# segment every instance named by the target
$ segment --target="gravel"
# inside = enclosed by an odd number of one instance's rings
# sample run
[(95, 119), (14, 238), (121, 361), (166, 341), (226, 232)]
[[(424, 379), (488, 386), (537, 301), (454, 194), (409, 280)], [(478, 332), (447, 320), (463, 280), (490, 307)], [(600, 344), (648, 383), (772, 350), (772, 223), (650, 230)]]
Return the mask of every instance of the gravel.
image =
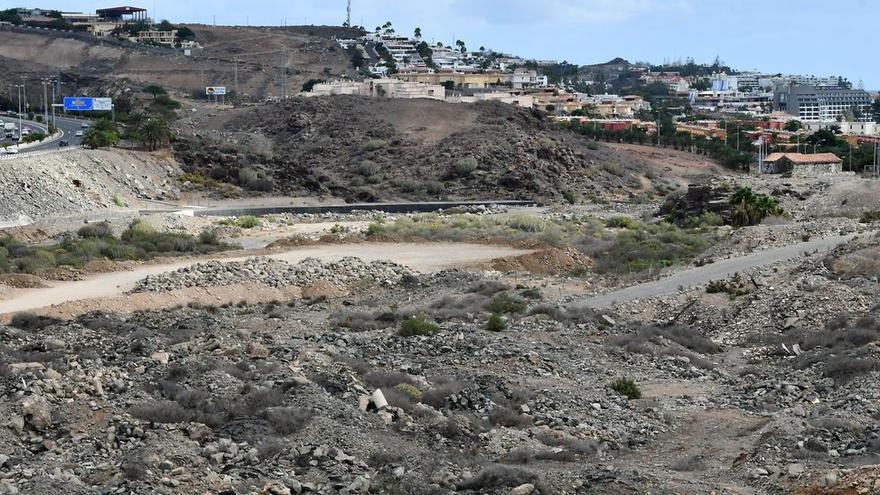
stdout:
[(355, 257), (347, 257), (335, 262), (326, 262), (313, 258), (307, 258), (294, 265), (283, 261), (260, 257), (254, 257), (241, 262), (212, 261), (182, 268), (172, 272), (153, 276), (149, 276), (138, 282), (132, 292), (163, 292), (194, 287), (213, 287), (256, 282), (272, 287), (281, 287), (294, 286), (305, 287), (323, 281), (339, 287), (345, 286), (364, 280), (370, 280), (384, 286), (398, 285), (404, 278), (414, 276), (413, 272), (404, 266), (384, 261), (365, 262)]

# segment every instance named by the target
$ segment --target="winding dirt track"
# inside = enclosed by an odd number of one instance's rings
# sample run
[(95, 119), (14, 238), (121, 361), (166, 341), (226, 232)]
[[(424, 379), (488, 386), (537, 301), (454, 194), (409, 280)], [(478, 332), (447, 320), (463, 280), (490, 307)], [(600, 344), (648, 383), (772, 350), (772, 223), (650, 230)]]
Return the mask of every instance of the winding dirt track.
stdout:
[[(521, 255), (531, 251), (501, 246), (457, 243), (366, 243), (301, 247), (268, 257), (295, 263), (309, 257), (330, 261), (337, 260), (347, 256), (356, 256), (366, 261), (381, 260), (392, 261), (422, 272), (430, 272), (452, 267), (464, 267), (481, 263), (495, 258)], [(143, 266), (131, 271), (107, 273), (98, 275), (79, 281), (56, 283), (47, 288), (16, 290), (0, 302), (0, 315), (32, 310), (81, 300), (120, 296), (132, 288), (136, 282), (144, 277), (174, 270), (212, 259), (227, 261), (240, 261), (249, 257), (234, 258), (212, 258)]]

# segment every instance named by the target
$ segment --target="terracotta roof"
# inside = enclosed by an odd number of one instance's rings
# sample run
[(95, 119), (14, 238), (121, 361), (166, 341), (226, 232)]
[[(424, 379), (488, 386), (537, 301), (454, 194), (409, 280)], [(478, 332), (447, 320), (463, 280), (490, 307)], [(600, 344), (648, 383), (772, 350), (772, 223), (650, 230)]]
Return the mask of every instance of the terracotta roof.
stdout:
[(766, 162), (775, 162), (783, 158), (786, 158), (794, 164), (834, 163), (841, 162), (843, 161), (833, 153), (804, 154), (800, 153), (772, 153), (763, 160)]

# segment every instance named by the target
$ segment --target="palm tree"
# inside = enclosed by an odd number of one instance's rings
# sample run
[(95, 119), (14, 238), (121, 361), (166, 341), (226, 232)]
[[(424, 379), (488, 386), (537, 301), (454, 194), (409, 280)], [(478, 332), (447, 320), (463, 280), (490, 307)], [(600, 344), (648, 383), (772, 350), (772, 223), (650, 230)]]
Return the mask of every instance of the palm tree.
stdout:
[(416, 27), (414, 31), (414, 35), (416, 39), (421, 39), (422, 35), (422, 32), (420, 27)]
[(152, 151), (156, 150), (159, 146), (167, 140), (169, 136), (169, 131), (167, 122), (163, 119), (159, 118), (149, 118), (140, 125), (140, 131), (142, 142)]

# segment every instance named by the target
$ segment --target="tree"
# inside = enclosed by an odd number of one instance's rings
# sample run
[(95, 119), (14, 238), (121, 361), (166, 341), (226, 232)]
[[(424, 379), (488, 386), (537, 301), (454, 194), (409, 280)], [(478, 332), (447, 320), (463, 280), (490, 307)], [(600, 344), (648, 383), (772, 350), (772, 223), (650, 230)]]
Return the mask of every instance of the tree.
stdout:
[(171, 31), (177, 29), (177, 27), (169, 22), (168, 20), (163, 20), (157, 25), (156, 26), (156, 30), (161, 31)]
[(161, 86), (152, 84), (147, 86), (143, 88), (143, 91), (148, 94), (152, 95), (154, 100), (161, 95), (167, 95), (167, 91), (163, 88)]
[(420, 27), (416, 27), (414, 31), (414, 37), (417, 39), (421, 39), (422, 35), (422, 32)]
[(785, 132), (786, 131), (792, 132), (796, 132), (803, 128), (803, 124), (799, 120), (793, 119), (787, 122), (784, 127)]
[(880, 123), (880, 97), (877, 97), (877, 98), (874, 102), (871, 107), (872, 112), (876, 123)]
[(467, 51), (465, 42), (461, 40), (457, 40), (456, 43), (456, 45), (459, 49), (461, 53), (466, 53)]
[(195, 40), (195, 34), (190, 28), (185, 26), (182, 26), (178, 29), (175, 37), (178, 42), (183, 41), (191, 41)]
[(120, 139), (115, 124), (106, 119), (101, 119), (94, 123), (86, 132), (83, 137), (83, 144), (88, 147), (94, 149), (116, 145)]
[(732, 221), (735, 226), (746, 226), (755, 225), (761, 222), (768, 216), (781, 216), (784, 212), (779, 206), (777, 201), (765, 195), (754, 193), (749, 187), (744, 187), (738, 191), (731, 197), (730, 202), (733, 208), (733, 212)]
[(152, 151), (156, 150), (159, 146), (167, 141), (169, 137), (169, 130), (168, 123), (163, 119), (157, 117), (147, 119), (139, 126), (139, 130), (143, 143)]

